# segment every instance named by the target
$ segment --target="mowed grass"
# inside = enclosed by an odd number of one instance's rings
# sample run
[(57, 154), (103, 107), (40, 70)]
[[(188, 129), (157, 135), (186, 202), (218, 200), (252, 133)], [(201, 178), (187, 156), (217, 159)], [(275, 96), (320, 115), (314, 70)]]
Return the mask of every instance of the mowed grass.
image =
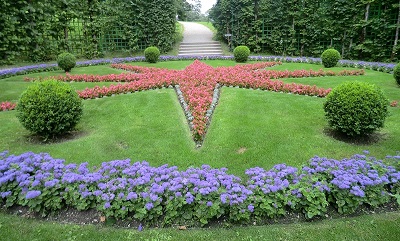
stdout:
[[(16, 154), (28, 151), (49, 153), (55, 157), (64, 159), (68, 162), (87, 162), (95, 166), (105, 161), (129, 158), (133, 161), (147, 160), (152, 165), (177, 165), (180, 169), (208, 164), (216, 168), (227, 167), (231, 173), (243, 176), (246, 169), (256, 166), (271, 168), (274, 164), (283, 163), (298, 167), (307, 163), (310, 158), (316, 155), (339, 159), (367, 150), (379, 159), (400, 150), (400, 129), (398, 123), (400, 108), (390, 108), (390, 115), (387, 119), (385, 127), (378, 131), (375, 140), (363, 143), (347, 142), (329, 135), (327, 123), (324, 117), (323, 106), (325, 99), (321, 98), (263, 91), (224, 87), (204, 143), (200, 149), (196, 149), (183, 113), (173, 89), (154, 90), (93, 100), (84, 100), (84, 116), (77, 128), (76, 136), (61, 142), (43, 144), (38, 142), (24, 129), (15, 116), (15, 111), (0, 113), (1, 126), (0, 149)], [(390, 74), (367, 70), (365, 76), (347, 77), (328, 77), (287, 79), (283, 81), (316, 85), (327, 88), (349, 80), (367, 81), (379, 85), (391, 101), (400, 98), (399, 90)], [(18, 99), (23, 90), (32, 83), (23, 81), (25, 76), (17, 76), (0, 80), (1, 99), (13, 100)], [(92, 66), (73, 69), (72, 74), (105, 74), (123, 72), (106, 66)], [(136, 65), (175, 69), (183, 69), (194, 61), (171, 61), (154, 64), (142, 63), (131, 63)], [(299, 69), (321, 69), (321, 65), (285, 63), (270, 69), (290, 70)], [(76, 90), (88, 87), (108, 85), (113, 83), (71, 83)], [(62, 70), (26, 75), (30, 77), (45, 77), (63, 74)], [(214, 67), (235, 65), (235, 61), (204, 61)], [(333, 68), (335, 72), (346, 68)]]
[[(360, 144), (351, 143), (329, 136), (326, 130), (327, 126), (322, 107), (325, 100), (321, 98), (263, 91), (224, 87), (204, 143), (200, 149), (196, 149), (183, 112), (173, 89), (159, 89), (92, 100), (84, 100), (84, 116), (77, 128), (76, 137), (59, 142), (43, 144), (37, 142), (21, 125), (15, 116), (15, 111), (0, 112), (0, 150), (9, 150), (13, 155), (29, 151), (50, 153), (53, 157), (65, 159), (69, 162), (88, 162), (93, 166), (97, 166), (106, 161), (129, 158), (133, 161), (147, 160), (153, 167), (164, 164), (175, 165), (181, 169), (208, 164), (215, 168), (228, 167), (230, 173), (242, 176), (247, 168), (258, 166), (268, 169), (279, 162), (298, 167), (307, 163), (310, 158), (316, 155), (339, 159), (367, 150), (376, 157), (383, 158), (400, 150), (400, 130), (398, 122), (400, 118), (400, 108), (390, 108), (390, 114), (383, 129), (379, 130), (376, 141)], [(31, 220), (0, 213), (0, 230), (5, 240), (54, 240), (55, 236), (62, 240), (262, 240), (395, 240), (400, 234), (400, 212), (389, 213), (309, 223), (298, 223), (287, 225), (270, 225), (266, 227), (235, 227), (227, 229), (192, 229), (185, 231), (179, 231), (175, 229), (147, 229), (143, 232), (99, 226), (84, 226), (60, 224)], [(366, 76), (350, 77), (331, 77), (288, 79), (283, 81), (316, 85), (327, 88), (336, 86), (342, 82), (351, 80), (366, 81), (379, 85), (390, 100), (400, 100), (400, 92), (391, 75), (373, 71), (366, 71)], [(24, 82), (24, 76), (17, 76), (0, 80), (0, 101), (9, 100), (17, 100), (22, 92), (32, 83)], [(105, 74), (123, 72), (106, 66), (92, 66), (73, 69), (72, 74)], [(178, 69), (183, 69), (193, 61), (173, 61), (154, 64), (140, 63), (132, 63), (137, 65)], [(321, 69), (321, 65), (285, 63), (272, 69), (290, 70), (299, 69)], [(88, 87), (108, 85), (112, 83), (70, 83), (78, 90)], [(236, 64), (232, 61), (204, 61), (213, 66), (231, 66)], [(60, 75), (63, 71), (55, 71), (25, 75), (31, 77)], [(338, 71), (346, 68), (333, 68)]]
[[(61, 70), (56, 71), (42, 72), (38, 73), (34, 73), (23, 75), (19, 75), (3, 79), (0, 79), (0, 102), (5, 101), (12, 101), (16, 102), (19, 98), (22, 93), (32, 82), (25, 81), (25, 78), (49, 78), (53, 76), (65, 75), (65, 71)], [(69, 74), (94, 74), (99, 75), (114, 74), (118, 74), (126, 71), (111, 68), (111, 67), (107, 65), (98, 65), (100, 66), (95, 66), (75, 68)], [(107, 86), (113, 83), (70, 83), (74, 88), (78, 90), (82, 90), (88, 87), (93, 87), (97, 85), (103, 86), (103, 85)]]
[(65, 159), (69, 162), (88, 162), (95, 167), (105, 161), (130, 158), (133, 162), (145, 160), (156, 166), (166, 164), (177, 165), (180, 169), (208, 164), (216, 168), (227, 167), (233, 174), (242, 175), (247, 168), (258, 166), (270, 168), (279, 162), (298, 167), (306, 163), (313, 155), (326, 156), (332, 158), (343, 158), (367, 150), (378, 157), (382, 158), (399, 150), (400, 132), (397, 121), (400, 115), (399, 108), (393, 108), (385, 128), (380, 131), (381, 139), (375, 143), (359, 145), (351, 144), (333, 138), (325, 133), (327, 126), (322, 108), (324, 99), (320, 98), (262, 91), (223, 87), (220, 100), (202, 148), (196, 150), (185, 118), (173, 89), (161, 89), (84, 101), (84, 116), (77, 128), (77, 137), (57, 143), (43, 144), (36, 142), (18, 121), (13, 111), (0, 113), (1, 130), (0, 149), (9, 151), (16, 154), (29, 151), (50, 153), (53, 157)]
[(88, 225), (82, 226), (70, 224), (53, 223), (34, 220), (0, 213), (0, 227), (1, 235), (0, 240), (17, 240), (21, 241), (42, 240), (89, 240), (93, 241), (114, 240), (149, 240), (160, 241), (191, 240), (195, 241), (204, 240), (210, 241), (229, 240), (243, 240), (247, 241), (256, 240), (331, 240), (350, 240), (375, 241), (398, 240), (400, 233), (400, 212), (393, 212), (391, 213), (375, 214), (371, 215), (328, 220), (324, 220), (317, 222), (286, 224), (277, 224), (265, 226), (254, 226), (242, 227), (178, 230), (177, 228), (159, 229), (151, 229), (145, 228), (141, 233), (135, 229), (116, 229), (111, 227)]

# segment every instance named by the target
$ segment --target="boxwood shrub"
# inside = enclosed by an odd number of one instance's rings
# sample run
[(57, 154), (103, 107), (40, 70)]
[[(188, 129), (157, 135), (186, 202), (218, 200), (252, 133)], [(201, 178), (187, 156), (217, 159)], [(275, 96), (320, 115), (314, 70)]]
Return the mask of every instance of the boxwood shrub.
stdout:
[(250, 51), (248, 47), (246, 46), (237, 46), (234, 50), (233, 52), (235, 61), (241, 63), (245, 62), (247, 61), (250, 54)]
[(21, 123), (25, 128), (33, 133), (46, 138), (62, 135), (70, 131), (74, 128), (81, 118), (83, 111), (82, 101), (74, 89), (66, 83), (55, 81), (57, 80), (47, 80), (42, 82), (38, 82), (28, 87), (22, 94), (17, 106), (17, 117)]
[(362, 82), (347, 82), (340, 85), (334, 89), (328, 94), (326, 102), (324, 104), (325, 115), (330, 125), (333, 129), (351, 136), (358, 136), (372, 133), (375, 130), (384, 126), (384, 121), (388, 114), (388, 100), (384, 95), (381, 89), (374, 85)]
[(61, 53), (57, 58), (57, 62), (58, 66), (66, 72), (70, 72), (72, 68), (74, 68), (76, 65), (76, 59), (74, 55), (70, 53), (66, 52), (65, 53)]
[(324, 67), (329, 68), (336, 66), (341, 57), (340, 53), (336, 50), (334, 49), (328, 49), (324, 51), (321, 56), (322, 64), (323, 62)]
[(400, 85), (400, 63), (399, 63), (394, 67), (393, 71), (393, 75), (398, 85)]
[(160, 52), (158, 48), (153, 46), (145, 49), (144, 53), (146, 61), (150, 63), (154, 63), (158, 62), (160, 56)]

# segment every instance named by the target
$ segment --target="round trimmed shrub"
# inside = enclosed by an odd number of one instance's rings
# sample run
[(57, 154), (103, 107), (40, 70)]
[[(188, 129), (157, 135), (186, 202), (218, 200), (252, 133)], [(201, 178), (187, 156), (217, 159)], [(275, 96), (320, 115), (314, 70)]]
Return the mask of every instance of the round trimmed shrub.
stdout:
[(394, 67), (393, 71), (393, 75), (398, 85), (400, 85), (400, 63), (399, 63)]
[(327, 95), (327, 99), (324, 106), (325, 115), (330, 126), (335, 130), (346, 134), (349, 136), (360, 136), (371, 133), (377, 129), (383, 127), (385, 119), (388, 114), (388, 100), (384, 95), (381, 89), (374, 85), (361, 82), (345, 82), (334, 89)]
[(146, 61), (150, 63), (155, 63), (159, 60), (160, 54), (160, 52), (158, 48), (153, 46), (154, 47), (149, 47), (145, 49), (144, 53)]
[(338, 62), (341, 57), (340, 53), (336, 50), (334, 49), (328, 49), (324, 51), (321, 56), (322, 64), (325, 66), (323, 67), (330, 68), (336, 66)]
[(57, 62), (58, 66), (66, 72), (70, 72), (72, 68), (74, 68), (76, 65), (76, 59), (74, 55), (70, 53), (66, 52), (65, 53), (61, 53), (57, 58)]
[(46, 139), (62, 135), (70, 131), (74, 128), (81, 118), (83, 113), (83, 108), (82, 101), (76, 92), (72, 87), (65, 83), (54, 80), (47, 80), (42, 82), (38, 82), (28, 87), (22, 94), (17, 106), (17, 117), (23, 126), (28, 130)]
[(234, 50), (233, 52), (235, 61), (239, 63), (243, 63), (247, 61), (250, 54), (250, 51), (248, 47), (246, 46), (237, 46)]

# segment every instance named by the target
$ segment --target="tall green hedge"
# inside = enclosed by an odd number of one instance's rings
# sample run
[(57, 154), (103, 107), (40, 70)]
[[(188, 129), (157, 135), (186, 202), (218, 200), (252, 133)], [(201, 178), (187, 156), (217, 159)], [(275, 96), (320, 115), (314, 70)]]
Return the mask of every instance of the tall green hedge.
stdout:
[(42, 0), (38, 1), (24, 0), (14, 1), (0, 0), (0, 64), (9, 64), (17, 60), (43, 61), (55, 59), (60, 52), (68, 51), (73, 53), (79, 57), (94, 58), (101, 56), (102, 52), (102, 39), (112, 32), (115, 44), (126, 41), (126, 50), (136, 50), (144, 46), (157, 46), (163, 52), (168, 51), (174, 43), (174, 39), (177, 7), (176, 0), (70, 0), (66, 1), (52, 0)]
[(254, 52), (265, 52), (280, 55), (311, 56), (319, 57), (325, 49), (332, 47), (338, 50), (344, 59), (360, 59), (374, 61), (398, 61), (400, 53), (397, 43), (399, 36), (400, 19), (399, 0), (383, 0), (377, 1), (367, 0), (363, 1), (355, 0), (225, 0), (219, 0), (212, 9), (210, 15), (218, 32), (219, 39), (224, 39), (224, 34), (229, 33), (233, 35), (232, 41), (233, 47), (240, 45), (246, 45)]

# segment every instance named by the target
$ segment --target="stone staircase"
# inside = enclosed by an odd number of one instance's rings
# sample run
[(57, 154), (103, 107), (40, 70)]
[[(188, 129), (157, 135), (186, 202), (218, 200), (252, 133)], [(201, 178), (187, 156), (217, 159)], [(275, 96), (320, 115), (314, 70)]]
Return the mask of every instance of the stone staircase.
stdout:
[(182, 42), (180, 45), (178, 56), (188, 56), (199, 55), (203, 56), (218, 55), (223, 55), (222, 49), (220, 43), (217, 41), (211, 41), (207, 42)]

